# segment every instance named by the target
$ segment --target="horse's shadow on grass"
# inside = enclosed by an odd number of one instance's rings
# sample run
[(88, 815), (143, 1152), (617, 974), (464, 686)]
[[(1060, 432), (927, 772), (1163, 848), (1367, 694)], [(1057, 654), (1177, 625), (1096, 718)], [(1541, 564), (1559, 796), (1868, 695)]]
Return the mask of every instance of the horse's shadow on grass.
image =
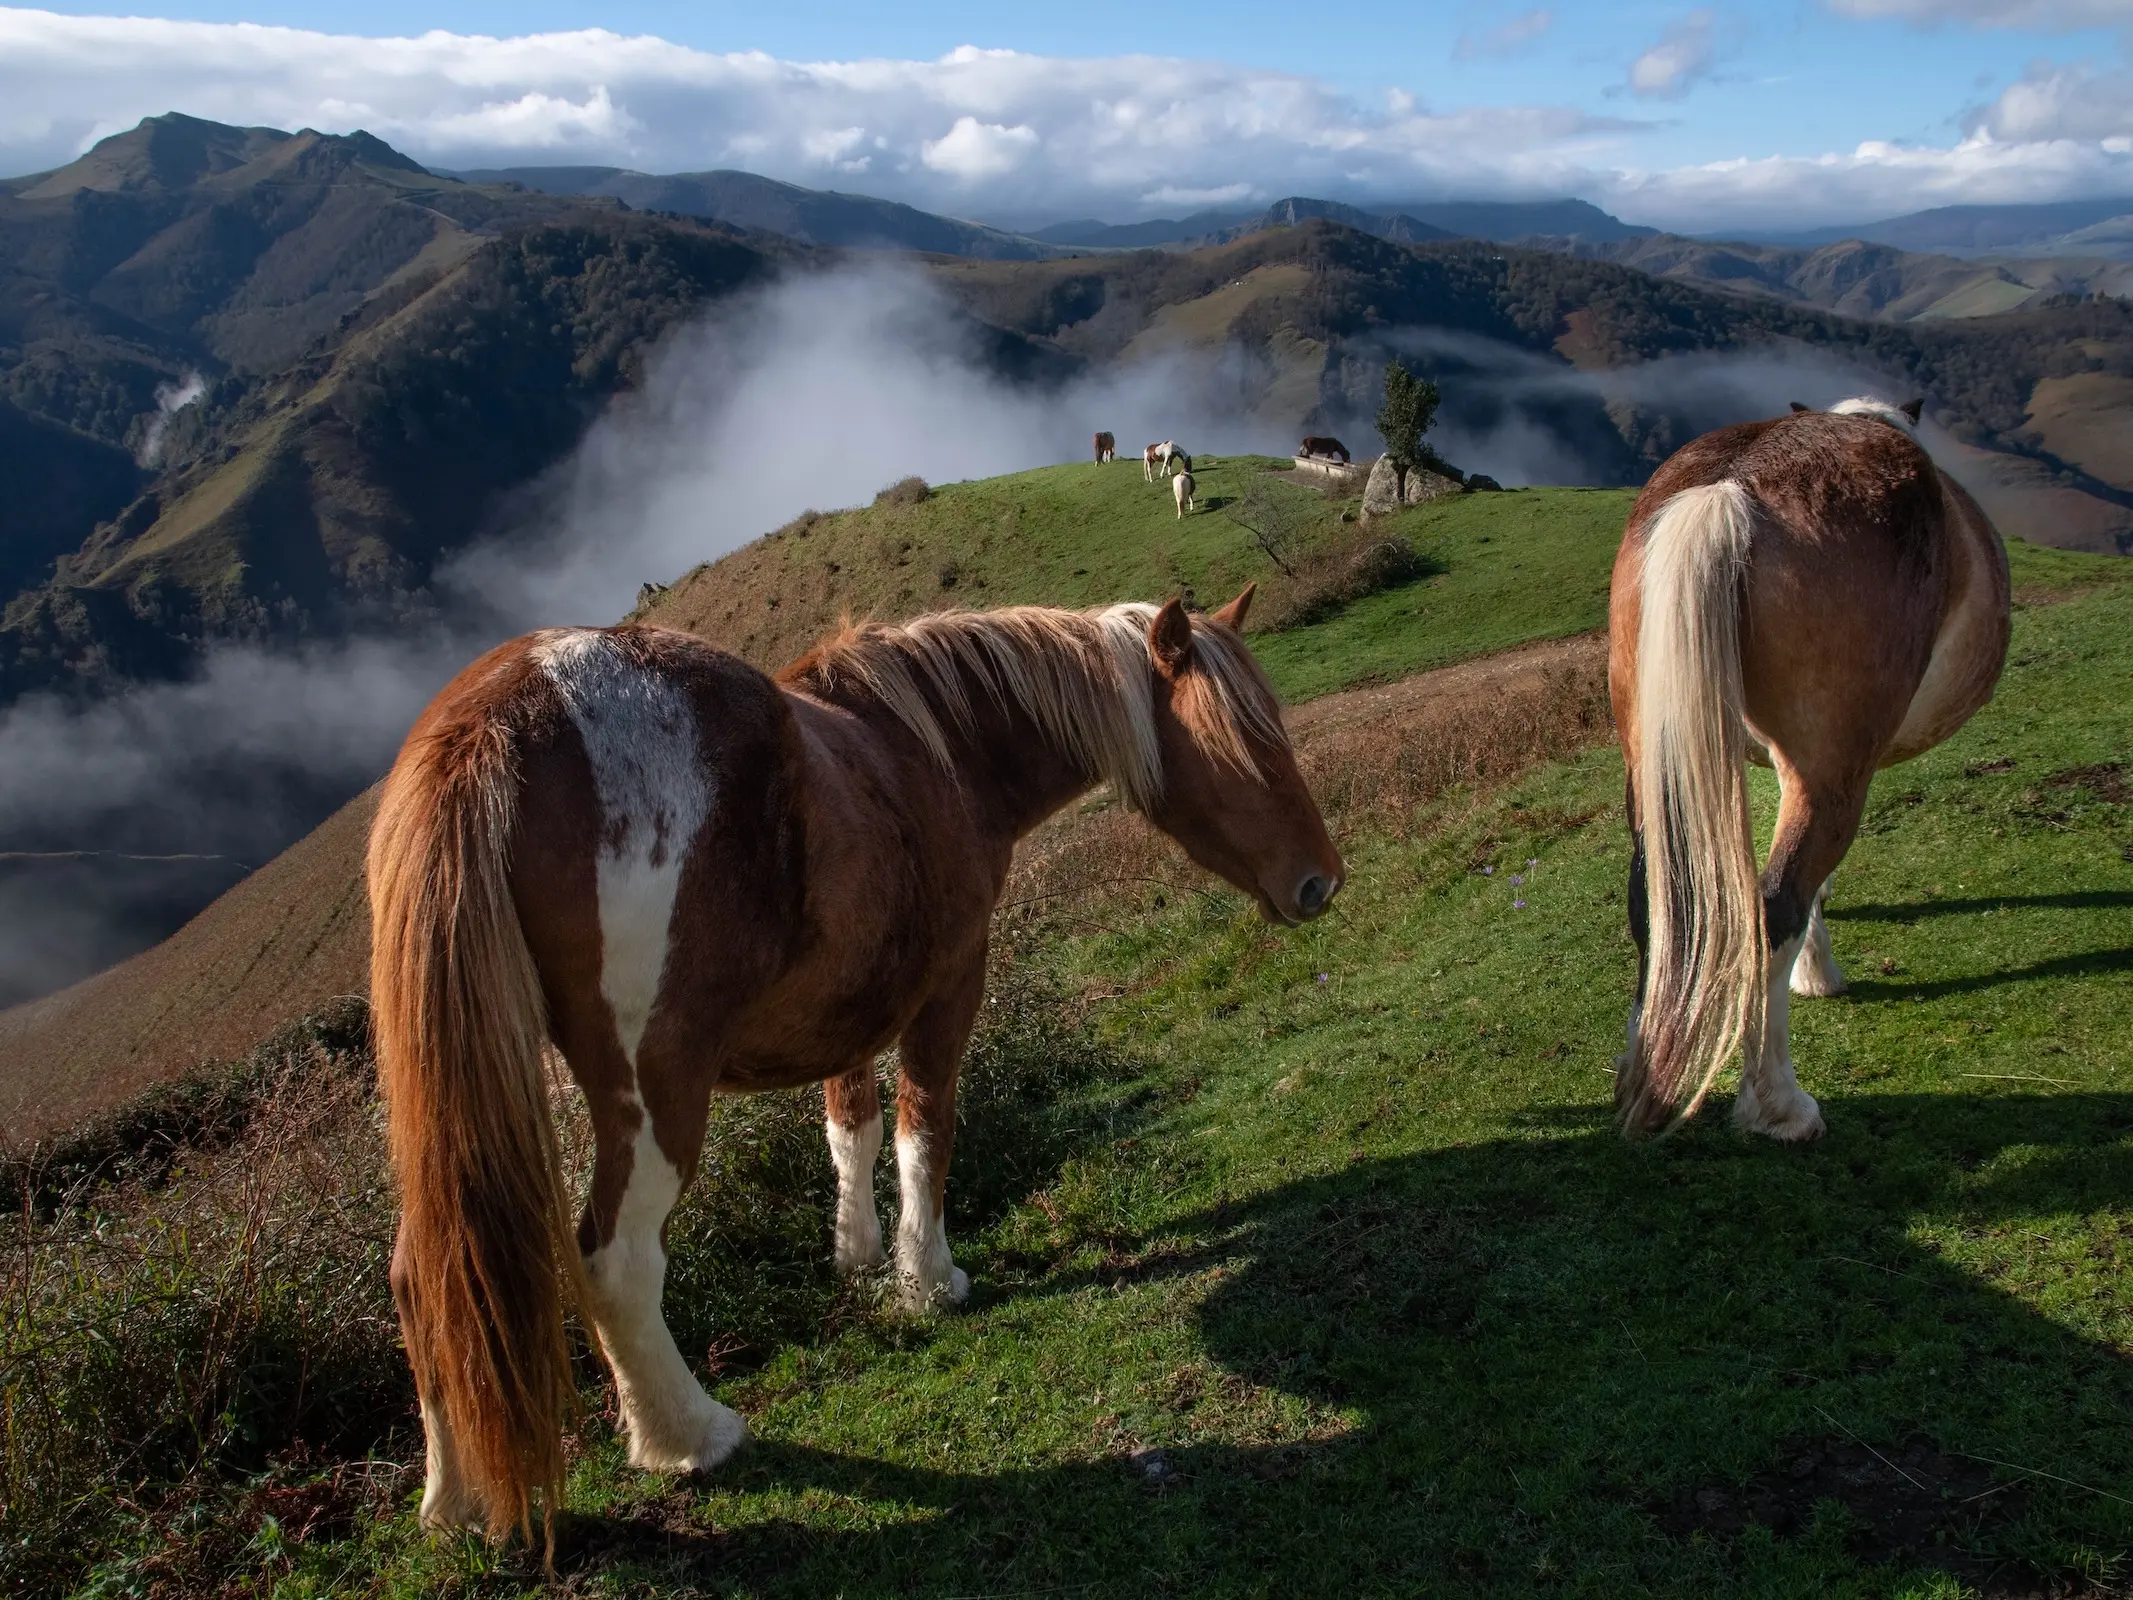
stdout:
[(1909, 923), (1924, 919), (1949, 916), (2038, 909), (2092, 910), (2133, 907), (2133, 891), (2105, 890), (2082, 890), (2038, 895), (1959, 898), (1937, 898), (1921, 902), (1846, 904), (1840, 902), (1829, 907), (1830, 920), (1841, 922), (1860, 921)]
[(1847, 980), (1847, 992), (1853, 1003), (1888, 1002), (1985, 990), (2011, 984), (2055, 978), (2094, 976), (2133, 970), (2133, 946), (2054, 957), (2025, 966), (2003, 968), (1962, 977), (1930, 980), (1884, 979), (1857, 976)]
[[(1166, 1592), (1528, 1592), (1574, 1583), (1589, 1593), (1827, 1592), (1874, 1569), (1862, 1592), (1894, 1592), (1899, 1572), (1943, 1571), (1991, 1594), (2102, 1580), (2133, 1543), (2133, 1376), (2109, 1262), (2085, 1266), (2038, 1248), (2030, 1220), (2133, 1207), (2133, 1095), (1863, 1098), (1832, 1100), (1830, 1138), (1788, 1149), (1731, 1135), (1714, 1117), (1661, 1144), (1626, 1145), (1588, 1108), (1536, 1113), (1517, 1136), (1347, 1167), (1113, 1246), (1099, 1268), (1056, 1272), (1006, 1302), (1197, 1275), (1212, 1284), (1194, 1310), (1199, 1360), (1114, 1403), (1121, 1419), (1099, 1446), (1051, 1439), (1037, 1453), (1072, 1460), (994, 1471), (955, 1471), (759, 1441), (728, 1475), (674, 1493), (640, 1528), (588, 1523), (579, 1563), (643, 1581), (795, 1592), (1017, 1593), (1066, 1587)], [(742, 1513), (734, 1490), (802, 1500), (805, 1514)], [(2053, 1307), (2048, 1317), (1993, 1283), (1998, 1274)]]

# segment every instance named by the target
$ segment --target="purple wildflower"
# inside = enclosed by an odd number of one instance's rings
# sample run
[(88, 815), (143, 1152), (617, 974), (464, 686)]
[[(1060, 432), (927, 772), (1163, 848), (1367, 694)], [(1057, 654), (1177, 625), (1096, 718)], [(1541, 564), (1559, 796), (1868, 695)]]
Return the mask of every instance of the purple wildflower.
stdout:
[(1514, 874), (1510, 876), (1509, 882), (1514, 886), (1522, 885), (1524, 881), (1523, 875), (1518, 874)]
[(1518, 898), (1513, 900), (1513, 909), (1525, 909), (1527, 902), (1522, 898)]
[(1483, 875), (1492, 877), (1495, 869), (1493, 865), (1484, 865), (1482, 869)]
[(1323, 985), (1329, 981), (1329, 973), (1322, 972), (1316, 975), (1316, 982)]

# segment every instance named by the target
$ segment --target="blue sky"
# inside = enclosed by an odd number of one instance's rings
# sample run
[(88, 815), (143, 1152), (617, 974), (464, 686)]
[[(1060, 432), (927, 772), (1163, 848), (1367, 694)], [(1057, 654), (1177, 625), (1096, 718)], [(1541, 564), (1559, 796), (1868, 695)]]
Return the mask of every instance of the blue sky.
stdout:
[[(1, 166), (51, 165), (91, 138), (160, 108), (237, 120), (363, 123), (427, 161), (473, 163), (596, 161), (662, 171), (738, 165), (803, 182), (890, 194), (972, 216), (1143, 215), (1302, 191), (1362, 199), (1571, 191), (1666, 227), (1847, 221), (1939, 203), (2133, 192), (2133, 0), (1819, 0), (1751, 5), (1404, 5), (1358, 0), (1305, 27), (1294, 4), (1255, 0), (1003, 8), (957, 0), (925, 4), (789, 3), (773, 6), (373, 1), (358, 12), (313, 0), (178, 0), (124, 21), (88, 5), (0, 14)], [(267, 24), (278, 34), (168, 24)], [(873, 63), (863, 70), (810, 71), (818, 63)], [(592, 43), (539, 39), (603, 29)]]

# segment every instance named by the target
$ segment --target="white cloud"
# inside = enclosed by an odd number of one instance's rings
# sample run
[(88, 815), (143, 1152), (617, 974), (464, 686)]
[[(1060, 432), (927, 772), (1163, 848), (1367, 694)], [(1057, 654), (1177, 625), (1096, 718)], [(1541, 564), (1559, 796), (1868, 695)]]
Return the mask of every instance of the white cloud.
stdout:
[(1494, 27), (1480, 30), (1461, 30), (1454, 53), (1462, 59), (1516, 55), (1531, 47), (1552, 28), (1556, 16), (1551, 9), (1539, 8), (1523, 12)]
[(1027, 125), (1004, 126), (996, 123), (980, 123), (973, 115), (959, 117), (948, 134), (939, 139), (922, 143), (922, 159), (928, 167), (957, 178), (975, 181), (1003, 176), (1019, 169), (1041, 141), (1035, 130)]
[(1825, 0), (1831, 11), (1858, 19), (1898, 19), (1924, 26), (1957, 24), (1975, 27), (2055, 32), (2133, 26), (2133, 0)]
[(1661, 39), (1635, 59), (1629, 68), (1627, 82), (1631, 92), (1643, 98), (1679, 98), (1694, 82), (1709, 74), (1715, 53), (1713, 14), (1707, 9), (1693, 12), (1668, 29)]
[(2099, 70), (2087, 64), (2063, 65), (2038, 62), (1988, 106), (1973, 114), (1966, 124), (1973, 134), (1983, 133), (2001, 141), (2028, 142), (2049, 140), (2102, 141), (2133, 134), (2133, 70)]
[[(1577, 194), (1654, 225), (1693, 228), (1854, 221), (1956, 200), (2041, 199), (2133, 189), (2133, 154), (2112, 140), (2115, 77), (2078, 68), (2039, 70), (1984, 112), (1956, 146), (1863, 145), (1849, 153), (1720, 162), (1653, 171), (1636, 154), (1650, 123), (1553, 105), (1434, 107), (1404, 91), (1357, 96), (1297, 73), (1149, 56), (1068, 59), (964, 47), (934, 61), (787, 62), (759, 52), (719, 54), (597, 30), (495, 39), (435, 32), (412, 38), (370, 38), (281, 28), (0, 10), (0, 172), (25, 172), (65, 162), (96, 139), (170, 109), (233, 123), (369, 131), (433, 166), (612, 163), (658, 172), (734, 166), (817, 186), (863, 171), (869, 192), (961, 215), (1025, 222), (1088, 214), (1120, 219), (1295, 193), (1390, 203), (1445, 195), (1525, 197)], [(1698, 11), (1641, 58), (1631, 82), (1649, 96), (1675, 93), (1709, 68), (1715, 23)]]

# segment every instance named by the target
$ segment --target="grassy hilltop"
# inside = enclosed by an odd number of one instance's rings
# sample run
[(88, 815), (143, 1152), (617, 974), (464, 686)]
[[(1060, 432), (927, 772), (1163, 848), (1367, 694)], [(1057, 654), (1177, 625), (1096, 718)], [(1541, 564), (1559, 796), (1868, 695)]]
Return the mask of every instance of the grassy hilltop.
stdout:
[[(828, 1272), (830, 1176), (812, 1091), (721, 1106), (698, 1186), (674, 1221), (668, 1313), (681, 1345), (757, 1436), (731, 1467), (697, 1483), (629, 1474), (592, 1365), (558, 1562), (577, 1594), (1576, 1594), (1941, 1596), (2122, 1591), (2133, 1571), (2133, 825), (2132, 566), (2017, 545), (2015, 646), (1996, 701), (1946, 748), (1882, 776), (1831, 910), (1850, 995), (1795, 1007), (1795, 1055), (1832, 1132), (1805, 1150), (1734, 1137), (1714, 1113), (1674, 1140), (1629, 1146), (1608, 1125), (1609, 1078), (1633, 974), (1621, 912), (1626, 843), (1595, 639), (1626, 495), (1536, 492), (1467, 497), (1399, 517), (1423, 574), (1253, 641), (1293, 700), (1299, 750), (1349, 859), (1351, 886), (1325, 922), (1279, 933), (1100, 800), (1031, 840), (996, 928), (996, 984), (966, 1077), (950, 1189), (950, 1237), (976, 1288), (968, 1314), (905, 1324)], [(8, 1395), (0, 1574), (30, 1593), (535, 1594), (538, 1558), (415, 1533), (420, 1447), (384, 1288), (391, 1225), (357, 1020), (334, 1015), (226, 1075), (133, 1113), (133, 1166), (29, 1175), (45, 1202), (0, 1271), (0, 1381)], [(1075, 604), (1190, 583), (1205, 602), (1258, 575), (1287, 583), (1218, 508), (1184, 522), (1128, 464), (1050, 468), (814, 520), (681, 580), (650, 611), (769, 659), (834, 614), (1034, 598)], [(1212, 500), (1242, 494), (1254, 462), (1217, 461), (1199, 479)], [(1321, 548), (1351, 536), (1338, 503), (1313, 500)]]

